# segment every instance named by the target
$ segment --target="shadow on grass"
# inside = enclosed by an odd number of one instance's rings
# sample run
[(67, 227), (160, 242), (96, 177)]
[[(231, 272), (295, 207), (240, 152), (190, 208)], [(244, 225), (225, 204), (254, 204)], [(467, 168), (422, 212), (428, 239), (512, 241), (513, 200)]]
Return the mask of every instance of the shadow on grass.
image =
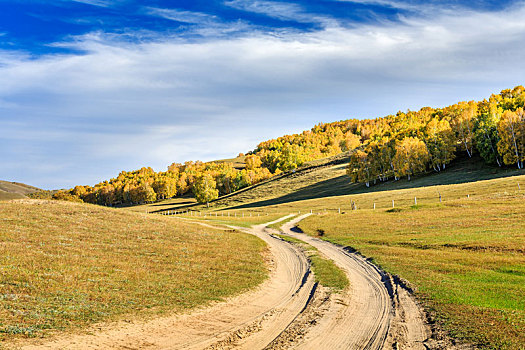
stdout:
[(413, 177), (411, 181), (404, 179), (396, 181), (393, 180), (382, 183), (378, 183), (367, 188), (364, 184), (359, 184), (351, 183), (349, 177), (345, 175), (322, 181), (302, 188), (294, 192), (278, 197), (230, 207), (229, 209), (238, 209), (262, 207), (304, 200), (346, 195), (395, 190), (440, 185), (449, 185), (520, 175), (525, 174), (525, 170), (502, 168), (486, 165), (483, 160), (479, 157), (468, 158), (467, 156), (459, 156), (456, 160), (451, 163), (447, 169), (439, 173), (434, 172), (416, 177)]

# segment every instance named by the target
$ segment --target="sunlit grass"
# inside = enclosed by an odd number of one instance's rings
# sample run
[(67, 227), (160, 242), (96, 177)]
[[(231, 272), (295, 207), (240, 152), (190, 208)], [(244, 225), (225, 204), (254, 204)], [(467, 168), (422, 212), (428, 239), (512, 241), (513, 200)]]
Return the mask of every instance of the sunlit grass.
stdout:
[[(276, 200), (234, 205), (245, 210), (258, 210), (268, 213), (313, 213), (310, 217), (300, 223), (300, 227), (308, 233), (339, 244), (355, 248), (387, 270), (411, 282), (418, 290), (417, 295), (440, 323), (455, 337), (486, 348), (503, 349), (525, 349), (525, 207), (525, 175), (520, 175), (473, 182), (478, 175), (483, 178), (500, 175), (497, 170), (473, 169), (469, 172), (447, 172), (417, 179), (410, 183), (405, 180), (367, 189), (363, 184), (359, 190), (341, 181), (328, 181), (322, 184), (304, 183), (303, 194), (290, 194), (279, 197), (277, 191), (273, 195)], [(287, 183), (274, 183), (273, 188), (286, 187)], [(432, 185), (439, 182), (459, 184)], [(358, 207), (352, 211), (352, 202)], [(330, 193), (329, 197), (323, 197), (323, 193)], [(306, 196), (312, 199), (297, 200)], [(314, 192), (308, 195), (308, 189)]]
[(261, 253), (265, 250), (265, 244), (256, 237), (231, 230), (217, 230), (156, 215), (137, 214), (126, 211), (72, 203), (23, 200), (23, 202), (0, 202), (0, 340), (47, 335), (50, 331), (65, 330), (81, 327), (99, 321), (116, 320), (122, 317), (148, 317), (163, 313), (177, 312), (242, 292), (262, 282), (267, 273)]
[[(333, 213), (311, 216), (300, 223), (300, 228), (310, 235), (319, 236), (319, 229), (323, 232), (322, 238), (341, 245), (353, 247), (387, 270), (408, 280), (418, 288), (418, 294), (452, 334), (459, 338), (488, 348), (521, 349), (525, 347), (525, 251), (525, 195), (517, 194), (489, 192), (503, 190), (503, 183), (495, 179), (493, 183), (482, 183), (470, 186), (469, 191), (477, 195), (468, 199), (461, 195), (468, 189), (459, 184), (457, 188), (445, 188), (446, 192), (458, 196), (441, 204), (431, 204), (415, 208), (406, 205), (396, 212), (389, 212), (385, 209), (349, 211), (340, 215)], [(399, 193), (388, 193), (393, 197)], [(485, 196), (483, 190), (488, 192)]]

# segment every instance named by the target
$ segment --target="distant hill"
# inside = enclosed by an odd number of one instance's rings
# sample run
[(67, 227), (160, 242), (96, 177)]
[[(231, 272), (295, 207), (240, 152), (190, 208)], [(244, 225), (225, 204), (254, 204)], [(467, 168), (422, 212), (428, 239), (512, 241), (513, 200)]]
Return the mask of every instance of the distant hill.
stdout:
[(12, 199), (25, 198), (29, 194), (40, 190), (39, 188), (21, 183), (4, 181), (0, 180), (0, 200), (7, 200)]

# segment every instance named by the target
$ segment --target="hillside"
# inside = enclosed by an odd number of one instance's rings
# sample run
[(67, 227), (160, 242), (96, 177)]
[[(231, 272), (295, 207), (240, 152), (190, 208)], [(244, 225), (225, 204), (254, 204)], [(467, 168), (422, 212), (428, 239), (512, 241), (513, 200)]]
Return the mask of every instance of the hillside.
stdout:
[(16, 182), (12, 182), (4, 181), (0, 180), (0, 200), (4, 200), (21, 198), (25, 198), (28, 194), (41, 190), (33, 186), (28, 185)]
[[(272, 188), (283, 190), (272, 198), (219, 209), (214, 207), (204, 220), (218, 222), (240, 220), (239, 213), (260, 213), (271, 216), (294, 212), (314, 214), (299, 223), (299, 227), (309, 235), (346, 247), (350, 251), (356, 250), (387, 271), (399, 277), (413, 289), (430, 317), (460, 342), (467, 342), (483, 349), (525, 349), (525, 339), (522, 330), (525, 326), (525, 270), (525, 175), (523, 171), (493, 168), (488, 170), (475, 159), (458, 159), (450, 168), (441, 173), (415, 178), (410, 181), (393, 181), (368, 188), (337, 181), (340, 175), (320, 183), (308, 183), (301, 189), (287, 194), (286, 185), (314, 175), (305, 173), (294, 178), (281, 178)], [(221, 215), (237, 213), (235, 218), (214, 218), (213, 211)], [(343, 171), (335, 167), (318, 168), (315, 172)], [(322, 196), (323, 192), (335, 195)], [(311, 190), (320, 187), (320, 192)]]
[(1, 274), (0, 343), (18, 338), (46, 336), (57, 331), (68, 331), (86, 327), (94, 322), (141, 318), (179, 312), (243, 292), (264, 280), (267, 274), (261, 253), (266, 249), (264, 243), (256, 237), (231, 230), (226, 231), (189, 223), (177, 222), (167, 218), (134, 213), (86, 204), (25, 199), (0, 202), (1, 221), (0, 268)]
[(260, 183), (283, 173), (293, 172), (302, 165), (334, 156), (348, 155), (348, 173), (352, 182), (369, 185), (394, 179), (410, 179), (433, 171), (440, 172), (450, 167), (454, 160), (465, 155), (479, 157), (488, 167), (507, 166), (523, 169), (525, 160), (525, 87), (518, 86), (513, 89), (504, 90), (481, 101), (460, 102), (443, 108), (424, 107), (417, 111), (400, 112), (383, 117), (359, 120), (353, 119), (317, 125), (299, 134), (286, 135), (259, 143), (256, 148), (246, 156), (212, 162), (188, 161), (184, 163), (171, 163), (166, 171), (156, 172), (151, 168), (144, 167), (138, 170), (120, 172), (117, 177), (92, 186), (80, 186), (55, 194), (58, 199), (76, 200), (109, 206), (120, 205), (133, 205), (176, 197), (184, 197), (192, 192), (200, 203), (207, 203), (223, 195), (228, 195)]
[[(409, 181), (407, 179), (393, 180), (378, 183), (367, 188), (364, 184), (352, 183), (346, 171), (349, 154), (343, 154), (307, 163), (293, 172), (285, 173), (229, 195), (223, 196), (210, 204), (212, 209), (255, 209), (267, 206), (288, 203), (303, 200), (374, 192), (378, 192), (438, 185), (445, 185), (465, 183), (524, 174), (524, 170), (501, 168), (494, 166), (488, 166), (477, 156), (469, 157), (465, 155), (461, 155), (451, 163), (447, 169), (438, 173), (433, 171), (413, 178)], [(203, 210), (205, 206), (199, 205), (192, 197), (188, 197), (183, 200), (178, 198), (133, 208), (138, 211), (158, 211), (184, 209)]]

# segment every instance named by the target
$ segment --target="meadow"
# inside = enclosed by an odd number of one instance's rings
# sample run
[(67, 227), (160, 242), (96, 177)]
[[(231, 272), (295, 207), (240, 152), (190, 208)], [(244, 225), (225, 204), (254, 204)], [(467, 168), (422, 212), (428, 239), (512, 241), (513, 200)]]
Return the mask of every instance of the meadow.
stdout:
[(253, 236), (232, 230), (220, 230), (175, 220), (170, 217), (143, 214), (91, 205), (55, 201), (21, 200), (0, 202), (0, 341), (5, 342), (21, 338), (46, 336), (54, 332), (76, 330), (96, 322), (153, 317), (161, 314), (176, 313), (241, 293), (261, 283), (267, 276), (263, 255), (266, 249), (264, 242)]
[[(224, 208), (220, 199), (213, 209), (220, 212), (261, 211), (270, 216), (313, 212), (311, 216), (300, 223), (299, 227), (308, 234), (357, 250), (387, 271), (408, 281), (415, 290), (418, 298), (435, 321), (452, 336), (462, 342), (472, 343), (486, 349), (525, 349), (525, 217), (525, 176), (522, 171), (485, 167), (475, 160), (457, 162), (447, 171), (413, 179), (386, 182), (368, 188), (363, 185), (352, 184), (342, 174), (342, 166), (321, 167), (307, 173), (283, 178), (270, 184), (273, 191), (263, 200), (253, 202), (251, 193), (243, 193), (246, 202), (231, 202), (232, 206)], [(292, 180), (304, 186), (290, 193), (287, 186)], [(318, 177), (325, 177), (325, 181), (317, 182)], [(253, 191), (265, 190), (263, 185)]]
[[(306, 233), (340, 245), (352, 247), (389, 272), (409, 281), (416, 291), (418, 297), (436, 320), (455, 338), (484, 348), (497, 349), (525, 349), (525, 236), (525, 191), (518, 190), (517, 183), (525, 180), (524, 176), (460, 185), (442, 186), (355, 196), (351, 199), (367, 209), (350, 210), (346, 205), (343, 214), (320, 211), (320, 215), (312, 215), (300, 223), (299, 227)], [(441, 203), (436, 198), (437, 191), (445, 196)], [(333, 207), (345, 204), (334, 200)], [(397, 203), (395, 208), (390, 208), (392, 199)], [(413, 205), (414, 197), (418, 198), (419, 205)], [(371, 209), (375, 202), (377, 210)]]
[(278, 237), (292, 244), (299, 246), (306, 255), (311, 265), (312, 272), (314, 273), (315, 280), (323, 286), (329, 288), (333, 291), (338, 292), (343, 290), (348, 287), (350, 283), (343, 270), (342, 270), (331, 260), (322, 255), (316, 248), (298, 239), (285, 235), (279, 234)]

